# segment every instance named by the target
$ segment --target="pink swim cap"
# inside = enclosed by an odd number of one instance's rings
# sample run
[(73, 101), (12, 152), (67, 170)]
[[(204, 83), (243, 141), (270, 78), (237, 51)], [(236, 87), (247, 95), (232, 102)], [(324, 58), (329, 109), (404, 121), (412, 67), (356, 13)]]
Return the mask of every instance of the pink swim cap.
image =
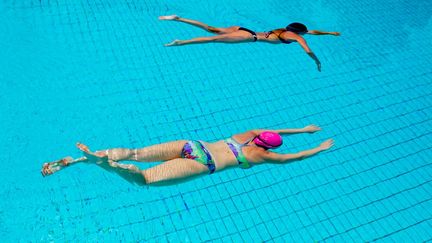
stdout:
[(283, 141), (282, 142), (282, 138), (278, 133), (267, 131), (261, 133), (253, 139), (253, 142), (257, 145), (264, 148), (269, 149), (273, 149), (278, 147), (282, 145)]

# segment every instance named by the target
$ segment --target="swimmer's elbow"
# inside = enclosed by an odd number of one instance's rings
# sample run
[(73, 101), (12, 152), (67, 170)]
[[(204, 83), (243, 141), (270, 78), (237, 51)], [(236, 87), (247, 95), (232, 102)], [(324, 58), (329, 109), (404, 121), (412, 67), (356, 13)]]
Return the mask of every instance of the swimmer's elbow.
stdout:
[(310, 55), (314, 54), (313, 53), (312, 51), (307, 44), (303, 39), (299, 40), (298, 41), (298, 42), (306, 53)]
[(288, 163), (293, 162), (295, 161), (304, 159), (306, 157), (303, 153), (299, 152), (300, 153), (290, 154), (286, 154), (284, 155), (284, 159), (283, 163)]
[(302, 47), (306, 54), (310, 55), (308, 56), (314, 55), (314, 54), (310, 48), (302, 46)]
[(283, 163), (285, 160), (284, 155), (268, 151), (265, 151), (261, 156), (261, 160), (264, 162), (276, 164)]

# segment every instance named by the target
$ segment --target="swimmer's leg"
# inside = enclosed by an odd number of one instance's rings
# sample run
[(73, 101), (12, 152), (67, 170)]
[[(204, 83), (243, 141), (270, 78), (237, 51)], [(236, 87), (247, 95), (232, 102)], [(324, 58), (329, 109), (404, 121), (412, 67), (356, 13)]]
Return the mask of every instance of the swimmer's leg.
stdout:
[(172, 15), (168, 16), (160, 16), (159, 19), (162, 20), (171, 20), (186, 23), (203, 29), (209, 32), (216, 34), (224, 34), (233, 32), (238, 30), (239, 26), (234, 26), (226, 28), (222, 28), (214, 27), (208, 25), (202, 22), (194, 20), (183, 18), (176, 15)]
[(97, 165), (110, 172), (112, 172), (120, 176), (124, 179), (131, 183), (141, 185), (145, 185), (145, 179), (143, 175), (141, 170), (136, 166), (131, 164), (121, 164), (110, 160), (109, 161)]
[(167, 46), (175, 46), (191, 44), (197, 44), (214, 42), (225, 43), (238, 43), (252, 41), (255, 39), (248, 33), (243, 33), (243, 31), (237, 31), (232, 33), (219, 35), (217, 36), (204, 37), (200, 37), (188, 40), (175, 40), (170, 43), (164, 45)]
[(121, 164), (113, 161), (109, 161), (98, 165), (100, 166), (108, 171), (113, 172), (130, 182), (139, 185), (162, 186), (171, 185), (183, 182), (204, 174), (208, 174), (209, 172), (208, 168), (204, 165), (189, 159), (175, 159), (163, 163), (154, 167), (144, 170), (140, 170), (137, 166), (130, 164)]
[(194, 160), (181, 158), (167, 161), (163, 163), (148, 169), (141, 171), (147, 185), (154, 186), (163, 186), (177, 184), (194, 178), (205, 174), (209, 174), (209, 170), (208, 167)]
[[(88, 156), (94, 160), (104, 162), (106, 162), (106, 159), (117, 161), (122, 161), (126, 160), (144, 162), (164, 161), (173, 159), (177, 158), (181, 158), (181, 152), (183, 148), (187, 141), (185, 140), (180, 140), (154, 145), (138, 149), (118, 148), (109, 149), (95, 152), (96, 153), (91, 153), (87, 146), (83, 144), (79, 143), (77, 145), (79, 149), (85, 153), (85, 156)], [(101, 161), (105, 159), (105, 161)]]

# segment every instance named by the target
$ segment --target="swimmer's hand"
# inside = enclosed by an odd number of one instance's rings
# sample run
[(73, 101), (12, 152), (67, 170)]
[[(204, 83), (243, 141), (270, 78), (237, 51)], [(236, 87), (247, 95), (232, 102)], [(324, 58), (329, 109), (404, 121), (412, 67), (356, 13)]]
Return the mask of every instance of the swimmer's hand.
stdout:
[(340, 32), (330, 32), (330, 34), (336, 36), (340, 36), (341, 35)]
[(329, 139), (320, 144), (319, 148), (323, 151), (323, 150), (327, 150), (331, 148), (334, 144), (334, 140), (333, 139)]
[(314, 60), (317, 66), (319, 72), (321, 72), (321, 64), (319, 60), (314, 53), (309, 50), (311, 49), (306, 50), (305, 48), (307, 54)]
[(318, 60), (316, 63), (318, 71), (321, 72), (321, 64)]
[(315, 125), (311, 124), (312, 125), (309, 125), (303, 128), (304, 132), (313, 133), (321, 130), (321, 128)]

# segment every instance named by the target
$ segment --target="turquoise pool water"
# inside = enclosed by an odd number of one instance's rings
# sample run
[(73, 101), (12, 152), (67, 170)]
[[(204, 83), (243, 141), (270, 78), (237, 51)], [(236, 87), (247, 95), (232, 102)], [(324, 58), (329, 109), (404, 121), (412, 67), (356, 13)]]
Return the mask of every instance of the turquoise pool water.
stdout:
[[(431, 157), (432, 153), (432, 95), (431, 1), (288, 1), (240, 0), (209, 2), (201, 1), (54, 1), (27, 1), (5, 0), (0, 5), (0, 113), (1, 141), (0, 237), (3, 242), (30, 241), (80, 242), (85, 241), (111, 242), (126, 241), (164, 242), (231, 241), (240, 242), (283, 241), (430, 241), (432, 237)], [(93, 165), (80, 164), (43, 179), (39, 173), (42, 163), (68, 155), (81, 156), (74, 145), (77, 140), (86, 143), (93, 149), (116, 147), (138, 147), (183, 138), (213, 141), (253, 128), (300, 127), (312, 123), (320, 125), (324, 131), (314, 134), (289, 136), (279, 152), (291, 152), (315, 146), (325, 139), (334, 138), (336, 142), (334, 149), (303, 161), (279, 166), (265, 165), (246, 170), (233, 169), (171, 187), (148, 188), (136, 186)], [(289, 22), (298, 21), (306, 23), (310, 29), (341, 31), (342, 37), (308, 36), (307, 41), (322, 62), (323, 72), (317, 72), (314, 64), (298, 45), (275, 45), (252, 43), (234, 45), (214, 44), (167, 48), (162, 45), (176, 38), (184, 39), (208, 34), (202, 30), (180, 23), (158, 21), (157, 16), (174, 13), (218, 26), (240, 25), (259, 31), (285, 26)], [(151, 164), (137, 164), (143, 169)]]

